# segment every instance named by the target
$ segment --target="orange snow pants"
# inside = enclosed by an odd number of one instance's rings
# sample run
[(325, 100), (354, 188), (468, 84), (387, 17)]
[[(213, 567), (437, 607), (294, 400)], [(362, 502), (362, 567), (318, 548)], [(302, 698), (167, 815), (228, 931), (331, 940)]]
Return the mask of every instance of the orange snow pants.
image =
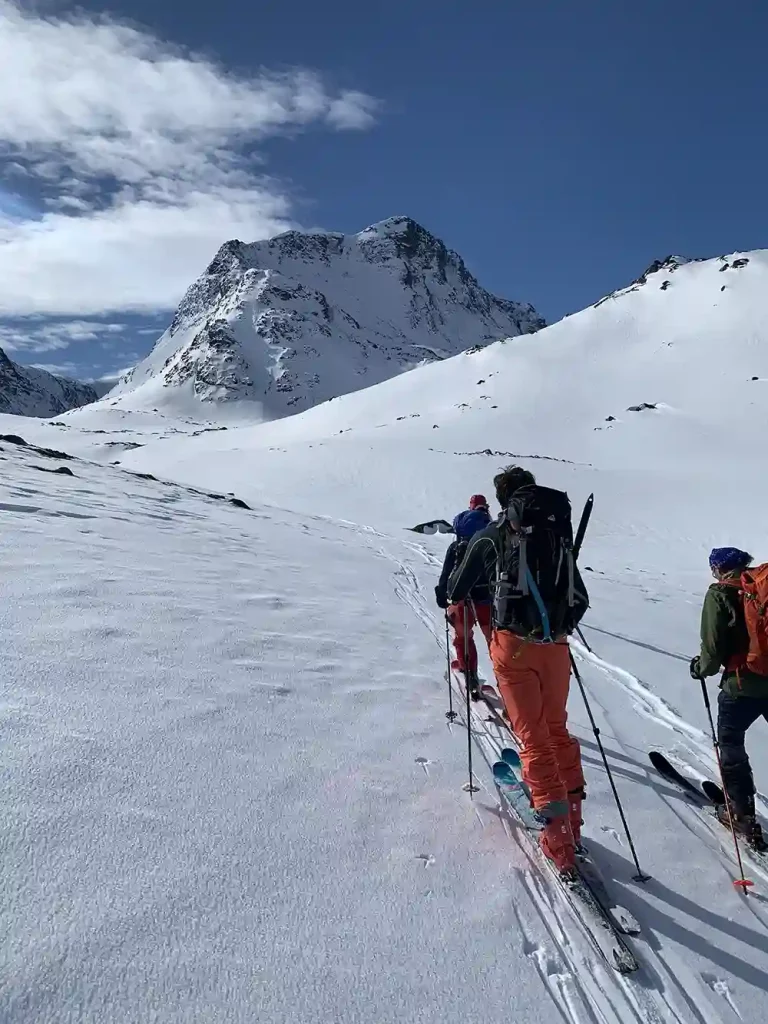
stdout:
[[(460, 671), (476, 672), (478, 664), (477, 652), (473, 636), (474, 624), (478, 624), (489, 645), (491, 641), (491, 604), (476, 604), (462, 601), (452, 605), (447, 609), (448, 617), (454, 631), (454, 647)], [(468, 664), (465, 666), (465, 649), (464, 608), (466, 602), (468, 634), (466, 639), (467, 643)]]
[(553, 817), (568, 813), (567, 793), (581, 789), (584, 784), (579, 743), (567, 730), (567, 703), (570, 679), (570, 660), (567, 640), (549, 644), (539, 644), (525, 640), (507, 631), (496, 630), (493, 634), (490, 650), (500, 694), (504, 702), (514, 732), (520, 742), (523, 777), (530, 790), (534, 807)]

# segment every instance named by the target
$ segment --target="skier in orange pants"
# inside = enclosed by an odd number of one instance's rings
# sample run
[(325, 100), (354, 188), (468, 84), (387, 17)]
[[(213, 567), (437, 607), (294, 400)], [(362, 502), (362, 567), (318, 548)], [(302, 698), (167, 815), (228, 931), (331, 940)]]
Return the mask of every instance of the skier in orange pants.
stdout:
[[(581, 804), (585, 793), (579, 743), (568, 731), (566, 706), (569, 693), (570, 673), (570, 656), (566, 639), (547, 644), (529, 642), (507, 631), (494, 631), (491, 646), (491, 655), (498, 686), (514, 732), (522, 747), (523, 777), (530, 791), (534, 807), (545, 810), (549, 820), (568, 817), (574, 844), (580, 844)], [(562, 831), (554, 840), (563, 838)]]
[(448, 579), (447, 594), (453, 604), (462, 600), (480, 580), (494, 587), (493, 632), (490, 648), (496, 679), (514, 732), (520, 742), (524, 778), (530, 790), (532, 802), (546, 823), (540, 840), (543, 851), (561, 872), (574, 868), (576, 847), (580, 841), (581, 815), (585, 787), (578, 741), (567, 731), (567, 705), (570, 677), (570, 657), (567, 639), (588, 607), (587, 593), (574, 560), (570, 503), (565, 493), (537, 485), (531, 472), (512, 465), (493, 479), (502, 512), (498, 519), (473, 537), (462, 561)]

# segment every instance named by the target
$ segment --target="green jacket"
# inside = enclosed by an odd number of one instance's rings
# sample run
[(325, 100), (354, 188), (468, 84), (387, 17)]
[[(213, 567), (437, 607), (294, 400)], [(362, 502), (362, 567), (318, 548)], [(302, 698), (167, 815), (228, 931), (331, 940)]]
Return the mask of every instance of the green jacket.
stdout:
[[(743, 612), (742, 599), (736, 587), (721, 583), (713, 583), (706, 593), (701, 616), (701, 647), (699, 669), (702, 677), (715, 676), (734, 655), (747, 651), (749, 644), (748, 634)], [(732, 697), (743, 696), (768, 698), (768, 676), (758, 675), (745, 669), (726, 671), (722, 673), (721, 688)], [(738, 578), (738, 572), (732, 578)]]

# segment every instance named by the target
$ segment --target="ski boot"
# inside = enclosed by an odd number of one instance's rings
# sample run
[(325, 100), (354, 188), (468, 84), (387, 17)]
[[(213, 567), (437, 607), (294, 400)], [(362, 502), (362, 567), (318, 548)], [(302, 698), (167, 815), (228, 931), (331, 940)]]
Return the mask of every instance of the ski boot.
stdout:
[(540, 848), (544, 854), (552, 863), (559, 874), (565, 879), (571, 879), (576, 877), (576, 847), (568, 815), (563, 815), (558, 817), (548, 819), (540, 834), (539, 841)]
[(481, 699), (480, 684), (477, 672), (476, 670), (467, 670), (465, 673), (465, 681), (468, 688), (471, 700), (476, 702)]
[(464, 678), (465, 685), (468, 689), (471, 700), (478, 701), (481, 699), (480, 690), (480, 685), (476, 670), (472, 671), (466, 670), (456, 658), (451, 663), (451, 669)]
[(760, 823), (755, 821), (750, 835), (747, 840), (750, 847), (758, 854), (768, 854), (768, 843), (765, 838)]
[(568, 792), (569, 814), (570, 822), (573, 838), (577, 849), (581, 849), (581, 826), (583, 825), (582, 812), (582, 803), (586, 796), (584, 787)]
[[(750, 847), (760, 854), (768, 851), (768, 844), (764, 838), (761, 826), (755, 817), (754, 800), (751, 800), (748, 807), (741, 809), (732, 808), (733, 816), (733, 827), (735, 832), (746, 840)], [(716, 815), (721, 824), (731, 831), (731, 824), (728, 813), (728, 807), (724, 804), (717, 804), (715, 810)]]

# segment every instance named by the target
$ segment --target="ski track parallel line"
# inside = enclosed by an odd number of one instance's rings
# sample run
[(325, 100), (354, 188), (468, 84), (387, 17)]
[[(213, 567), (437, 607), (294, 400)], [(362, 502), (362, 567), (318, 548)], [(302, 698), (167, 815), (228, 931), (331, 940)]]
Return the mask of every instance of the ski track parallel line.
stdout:
[[(568, 942), (561, 954), (576, 978), (589, 1017), (588, 1024), (685, 1024), (689, 1018), (676, 1008), (664, 979), (668, 974), (663, 959), (646, 943), (641, 971), (656, 977), (660, 986), (659, 990), (644, 987), (640, 980), (615, 974), (607, 967)], [(626, 693), (645, 699), (655, 713), (648, 715), (689, 739), (700, 740), (705, 734), (688, 723), (632, 674), (591, 654), (580, 644), (573, 642), (576, 654), (619, 682)], [(442, 635), (434, 617), (428, 610), (415, 572), (393, 555), (380, 548), (378, 552), (394, 562), (398, 569), (395, 592), (430, 632), (441, 651), (443, 646)], [(494, 723), (478, 721), (478, 712), (471, 709), (473, 740), (488, 768), (500, 757), (501, 747), (509, 744), (509, 736), (493, 736), (488, 727)], [(550, 915), (545, 918), (531, 890), (525, 886), (553, 942), (555, 938), (550, 919), (560, 920), (553, 903), (558, 894), (547, 886), (536, 864), (534, 876), (539, 886), (544, 887)], [(452, 674), (450, 681), (460, 713), (458, 720), (466, 728), (464, 696)], [(581, 1024), (578, 1018), (558, 1000), (557, 1006), (567, 1024)], [(511, 839), (514, 827), (503, 810), (503, 803), (499, 803), (504, 833)], [(707, 1024), (722, 1024), (719, 1018), (703, 1013), (697, 1008), (696, 1015)], [(573, 911), (570, 916), (579, 932), (584, 931)], [(533, 867), (530, 852), (518, 842)], [(487, 792), (487, 788), (475, 774), (475, 782)], [(582, 934), (585, 950), (593, 947)]]

